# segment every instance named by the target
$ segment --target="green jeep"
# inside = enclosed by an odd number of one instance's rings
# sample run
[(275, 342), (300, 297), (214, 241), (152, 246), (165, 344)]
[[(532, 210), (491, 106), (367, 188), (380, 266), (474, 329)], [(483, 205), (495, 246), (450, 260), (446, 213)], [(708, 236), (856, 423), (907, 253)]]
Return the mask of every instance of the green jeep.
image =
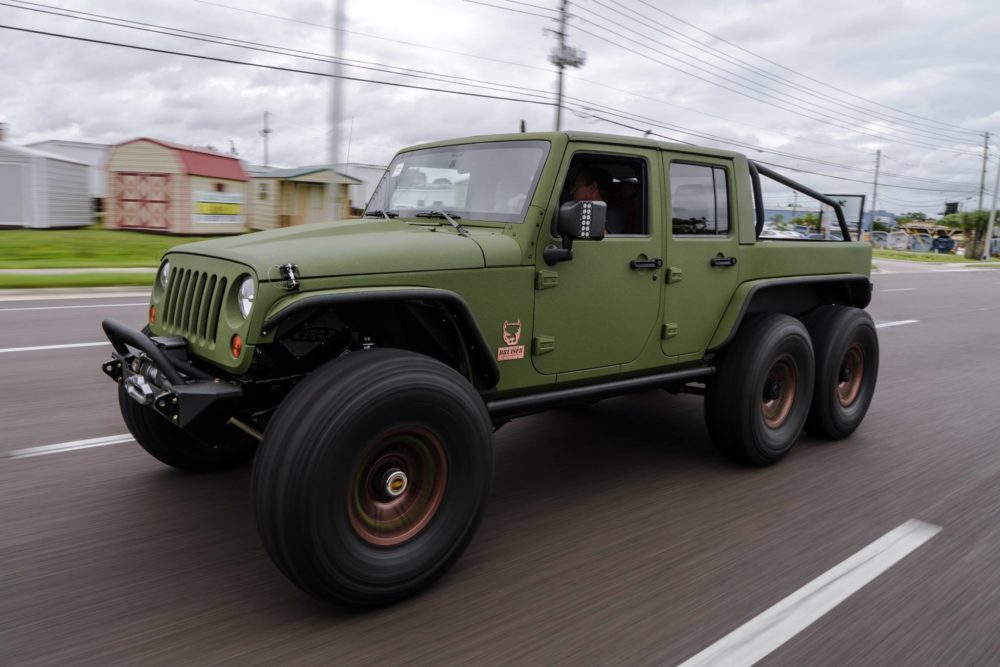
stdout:
[[(203, 471), (235, 467), (255, 457), (251, 492), (263, 546), (283, 573), (311, 595), (349, 605), (377, 605), (413, 594), (441, 575), (469, 543), (482, 514), (493, 476), (493, 432), (510, 419), (551, 408), (653, 389), (703, 394), (708, 432), (720, 451), (748, 465), (769, 465), (787, 454), (803, 430), (826, 439), (847, 438), (865, 417), (876, 383), (879, 341), (866, 308), (871, 296), (869, 244), (853, 241), (837, 203), (736, 153), (634, 138), (569, 132), (474, 137), (410, 147), (393, 158), (362, 219), (283, 229), (180, 246), (166, 254), (152, 289), (148, 327), (140, 332), (108, 319), (103, 326), (116, 351), (102, 369), (120, 384), (119, 404), (125, 422), (139, 444), (157, 459), (180, 469)], [(770, 178), (833, 207), (844, 242), (763, 238), (762, 178)]]

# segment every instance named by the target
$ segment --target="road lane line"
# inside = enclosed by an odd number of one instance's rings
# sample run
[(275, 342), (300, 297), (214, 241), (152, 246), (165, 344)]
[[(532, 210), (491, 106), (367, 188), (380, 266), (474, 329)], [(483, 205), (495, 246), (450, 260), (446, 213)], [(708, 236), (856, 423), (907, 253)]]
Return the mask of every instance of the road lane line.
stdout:
[(914, 291), (918, 288), (894, 288), (890, 289), (884, 289), (878, 290), (881, 292), (895, 292), (910, 291)]
[(696, 655), (682, 663), (679, 667), (721, 666), (736, 667), (753, 665), (813, 623), (938, 533), (942, 527), (911, 519), (880, 538)]
[(59, 294), (17, 294), (0, 296), (0, 302), (33, 301), (60, 300), (97, 299), (147, 297), (151, 294), (148, 290), (143, 292), (110, 292), (78, 294), (67, 293)]
[(901, 321), (897, 321), (885, 322), (876, 324), (876, 328), (884, 328), (905, 325), (920, 322), (917, 320), (903, 320)]
[(47, 310), (68, 309), (97, 308), (129, 307), (140, 306), (147, 306), (147, 302), (139, 303), (100, 304), (75, 305), (67, 306), (31, 307), (5, 308), (0, 309), (0, 312), (29, 311)]
[(70, 344), (52, 345), (43, 346), (21, 347), (0, 349), (0, 353), (10, 353), (34, 351), (62, 349), (70, 348), (89, 347), (106, 345), (110, 345), (109, 341), (94, 342)]
[(129, 434), (116, 435), (61, 443), (43, 446), (14, 450), (8, 453), (8, 457), (13, 459), (26, 458), (59, 453), (77, 450), (125, 443), (134, 441), (133, 437)]

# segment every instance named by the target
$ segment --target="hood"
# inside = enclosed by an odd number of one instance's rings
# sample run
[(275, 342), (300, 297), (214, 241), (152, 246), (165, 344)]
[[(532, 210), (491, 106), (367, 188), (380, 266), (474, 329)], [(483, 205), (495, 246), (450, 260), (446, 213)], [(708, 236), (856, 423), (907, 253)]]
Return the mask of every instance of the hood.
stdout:
[[(170, 251), (225, 259), (251, 266), (261, 280), (278, 279), (277, 265), (295, 263), (302, 278), (363, 274), (482, 268), (488, 265), (483, 256), (490, 255), (490, 265), (507, 264), (520, 255), (516, 241), (504, 236), (494, 229), (469, 229), (473, 237), (463, 237), (447, 226), (415, 225), (396, 220), (376, 220), (365, 219), (306, 225), (186, 244)], [(479, 237), (490, 252), (486, 253), (474, 237)]]

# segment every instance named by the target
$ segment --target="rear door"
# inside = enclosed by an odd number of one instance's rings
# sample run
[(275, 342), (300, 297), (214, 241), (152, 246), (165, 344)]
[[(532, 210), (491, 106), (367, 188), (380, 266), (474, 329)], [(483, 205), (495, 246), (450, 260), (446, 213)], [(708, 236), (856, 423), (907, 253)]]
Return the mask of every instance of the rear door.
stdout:
[(673, 358), (689, 354), (693, 359), (702, 355), (739, 281), (739, 249), (734, 166), (730, 159), (663, 152), (664, 189), (666, 194), (667, 276), (664, 292), (664, 323), (661, 339), (662, 351)]

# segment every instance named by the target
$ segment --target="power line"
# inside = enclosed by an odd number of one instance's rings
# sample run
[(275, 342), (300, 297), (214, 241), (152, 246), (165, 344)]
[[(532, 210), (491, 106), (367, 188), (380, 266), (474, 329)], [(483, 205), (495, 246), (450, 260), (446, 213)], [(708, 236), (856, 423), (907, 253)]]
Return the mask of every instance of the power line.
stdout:
[(814, 78), (749, 50), (704, 29), (652, 4), (646, 0), (636, 0), (642, 4), (698, 31), (724, 43), (747, 54), (771, 64), (791, 73), (819, 84), (825, 87), (845, 94), (857, 99), (903, 114), (949, 128), (980, 135), (980, 132), (917, 115), (855, 94)]
[[(328, 55), (293, 49), (285, 47), (241, 40), (103, 15), (73, 10), (66, 10), (23, 0), (14, 0), (35, 7), (24, 7), (0, 1), (0, 6), (4, 6), (129, 29), (233, 47), (327, 63), (338, 61), (350, 67), (375, 71), (400, 76), (452, 83), (469, 87), (504, 92), (509, 92), (548, 99), (551, 95), (548, 91), (520, 87), (461, 77), (442, 75), (436, 73), (365, 61), (346, 59), (336, 59)], [(42, 6), (48, 9), (37, 9)]]
[[(136, 45), (25, 28), (0, 24), (0, 29), (10, 30), (91, 43), (132, 49), (204, 60), (286, 72), (326, 77), (334, 77), (331, 73), (306, 70), (289, 67), (250, 62), (218, 57)], [(547, 106), (552, 106), (551, 102), (538, 100), (508, 97), (422, 86), (342, 75), (340, 76), (343, 80), (450, 94), (489, 99), (518, 102)]]
[[(965, 152), (924, 143), (895, 139), (847, 125), (841, 124), (840, 119), (825, 113), (813, 110), (796, 103), (777, 103), (773, 100), (762, 98), (703, 77), (670, 63), (659, 60), (647, 54), (582, 28), (578, 27), (577, 30), (596, 38), (658, 64), (709, 84), (765, 104), (772, 108), (778, 109), (856, 133), (873, 137), (882, 140), (922, 148), (965, 155), (972, 155)], [(697, 70), (705, 72), (709, 75), (719, 78), (741, 88), (748, 89), (755, 93), (768, 92), (758, 90), (697, 66), (692, 66)], [(582, 17), (578, 18), (608, 33), (627, 40), (632, 40), (629, 36), (611, 30)], [(651, 47), (649, 50), (668, 56), (670, 55)], [(796, 111), (795, 107), (808, 112)]]
[(549, 71), (545, 68), (538, 66), (441, 48), (436, 46), (401, 40), (374, 34), (344, 29), (336, 26), (301, 20), (285, 16), (257, 11), (206, 0), (189, 0), (198, 3), (253, 15), (329, 30), (336, 30), (344, 33), (375, 40), (388, 42), (455, 55), (529, 69)]
[[(963, 141), (955, 137), (937, 133), (950, 130), (930, 130), (912, 121), (896, 119), (886, 114), (844, 102), (828, 93), (795, 83), (785, 78), (773, 75), (765, 70), (749, 65), (739, 59), (731, 57), (706, 44), (694, 40), (644, 14), (633, 12), (635, 16), (620, 11), (600, 0), (591, 0), (591, 2), (612, 12), (617, 15), (635, 22), (647, 29), (650, 22), (662, 28), (675, 33), (687, 44), (692, 44), (702, 52), (776, 82), (780, 85), (790, 86), (796, 91), (805, 90), (819, 97), (838, 105), (857, 110), (869, 115), (880, 116), (885, 120), (901, 124), (917, 131), (899, 130), (903, 133), (926, 139), (941, 139), (952, 142)], [(680, 54), (685, 57), (757, 85), (764, 86), (764, 90), (789, 97), (789, 98), (808, 103), (813, 101), (787, 92), (776, 90), (740, 74), (652, 38), (596, 12), (584, 7), (583, 9), (607, 22), (629, 31), (653, 43)], [(854, 121), (868, 122), (869, 118), (863, 118), (842, 112), (835, 112)], [(585, 22), (594, 23), (580, 16)], [(619, 3), (615, 2), (618, 7), (624, 7)]]

